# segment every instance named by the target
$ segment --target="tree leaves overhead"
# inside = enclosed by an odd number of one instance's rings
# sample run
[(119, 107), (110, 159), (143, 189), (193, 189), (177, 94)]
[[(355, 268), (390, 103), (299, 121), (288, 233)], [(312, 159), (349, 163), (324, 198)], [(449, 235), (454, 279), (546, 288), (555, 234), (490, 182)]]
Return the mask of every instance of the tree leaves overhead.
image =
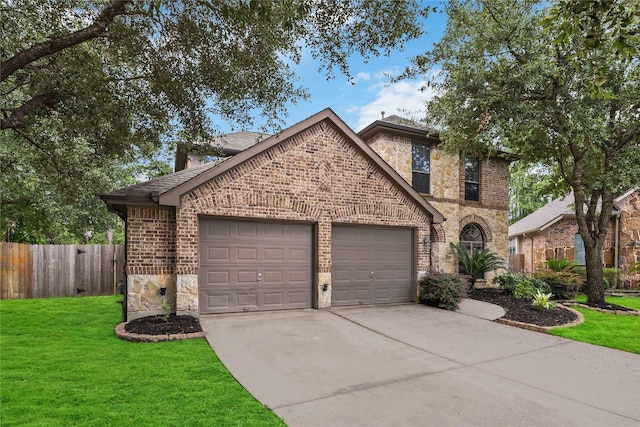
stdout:
[[(117, 181), (95, 186), (97, 171), (122, 165), (152, 155), (165, 141), (202, 139), (216, 133), (216, 123), (211, 123), (211, 114), (219, 115), (236, 129), (253, 127), (255, 113), (261, 115), (269, 131), (277, 131), (287, 116), (286, 105), (306, 98), (309, 94), (298, 83), (293, 67), (307, 52), (318, 61), (322, 78), (334, 76), (335, 70), (349, 77), (348, 58), (357, 53), (364, 60), (402, 46), (404, 42), (422, 34), (417, 18), (426, 12), (414, 1), (356, 0), (207, 0), (164, 1), (156, 0), (13, 0), (0, 3), (2, 34), (0, 41), (0, 128), (2, 132), (2, 173), (17, 173), (21, 182), (28, 181), (29, 174), (10, 165), (12, 149), (24, 153), (32, 172), (37, 171), (40, 184), (67, 201), (88, 188), (95, 192), (111, 190)], [(15, 198), (3, 190), (5, 200)]]

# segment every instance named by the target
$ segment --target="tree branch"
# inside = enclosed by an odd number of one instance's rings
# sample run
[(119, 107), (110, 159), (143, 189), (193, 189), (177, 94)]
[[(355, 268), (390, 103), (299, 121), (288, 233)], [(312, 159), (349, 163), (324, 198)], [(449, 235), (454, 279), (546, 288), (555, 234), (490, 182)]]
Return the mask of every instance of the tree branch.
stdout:
[(67, 34), (49, 41), (37, 44), (27, 49), (16, 54), (10, 58), (0, 63), (0, 82), (4, 81), (15, 72), (21, 69), (32, 62), (65, 49), (79, 44), (91, 39), (98, 37), (104, 33), (108, 26), (114, 20), (116, 16), (126, 13), (126, 6), (133, 0), (113, 0), (99, 15), (91, 25), (75, 32)]
[(24, 117), (39, 108), (44, 107), (52, 107), (58, 101), (58, 97), (56, 93), (49, 93), (38, 95), (32, 98), (19, 107), (15, 109), (9, 117), (3, 118), (0, 121), (0, 130), (7, 129), (13, 129), (24, 128)]

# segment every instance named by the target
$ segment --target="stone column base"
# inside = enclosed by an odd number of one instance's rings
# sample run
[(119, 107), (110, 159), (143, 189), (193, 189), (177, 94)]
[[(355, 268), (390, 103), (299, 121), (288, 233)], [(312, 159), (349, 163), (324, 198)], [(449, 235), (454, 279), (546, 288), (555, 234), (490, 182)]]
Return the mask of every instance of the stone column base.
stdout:
[(176, 286), (176, 315), (186, 315), (198, 317), (199, 313), (198, 274), (184, 274), (182, 275), (177, 275)]

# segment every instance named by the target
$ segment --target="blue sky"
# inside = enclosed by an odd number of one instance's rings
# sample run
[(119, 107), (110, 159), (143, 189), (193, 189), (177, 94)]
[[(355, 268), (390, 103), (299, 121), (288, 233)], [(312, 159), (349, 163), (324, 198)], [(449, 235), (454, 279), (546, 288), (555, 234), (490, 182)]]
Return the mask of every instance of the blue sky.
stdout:
[[(355, 84), (350, 83), (346, 77), (337, 72), (334, 79), (327, 81), (326, 76), (318, 72), (318, 63), (309, 58), (303, 57), (300, 65), (293, 67), (299, 78), (299, 85), (307, 88), (311, 97), (306, 101), (299, 101), (297, 105), (288, 105), (289, 117), (285, 118), (285, 129), (328, 107), (336, 113), (356, 132), (381, 117), (381, 111), (385, 111), (386, 116), (397, 114), (405, 117), (422, 118), (424, 115), (425, 103), (431, 94), (419, 92), (424, 83), (422, 79), (403, 81), (390, 85), (388, 75), (396, 76), (409, 64), (411, 58), (429, 49), (431, 45), (442, 37), (446, 26), (446, 15), (442, 13), (431, 13), (423, 23), (426, 33), (420, 39), (409, 42), (402, 51), (393, 51), (390, 56), (374, 58), (365, 64), (361, 58), (351, 58), (350, 63), (351, 74), (355, 79)], [(218, 122), (223, 133), (230, 129), (226, 124)], [(439, 1), (425, 2), (425, 5), (441, 6)], [(257, 126), (262, 124), (260, 118), (256, 117)]]

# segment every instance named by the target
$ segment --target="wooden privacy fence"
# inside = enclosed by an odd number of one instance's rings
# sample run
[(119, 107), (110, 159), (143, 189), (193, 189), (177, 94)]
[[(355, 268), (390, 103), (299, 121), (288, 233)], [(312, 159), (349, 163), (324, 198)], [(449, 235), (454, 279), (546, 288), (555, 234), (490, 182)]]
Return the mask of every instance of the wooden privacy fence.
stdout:
[(0, 299), (36, 298), (80, 295), (85, 296), (110, 295), (117, 291), (117, 283), (124, 283), (124, 245), (32, 245), (0, 242)]
[(524, 271), (525, 269), (524, 262), (525, 262), (524, 258), (524, 254), (509, 254), (509, 261), (508, 259), (509, 266), (509, 270), (514, 273), (520, 273)]

